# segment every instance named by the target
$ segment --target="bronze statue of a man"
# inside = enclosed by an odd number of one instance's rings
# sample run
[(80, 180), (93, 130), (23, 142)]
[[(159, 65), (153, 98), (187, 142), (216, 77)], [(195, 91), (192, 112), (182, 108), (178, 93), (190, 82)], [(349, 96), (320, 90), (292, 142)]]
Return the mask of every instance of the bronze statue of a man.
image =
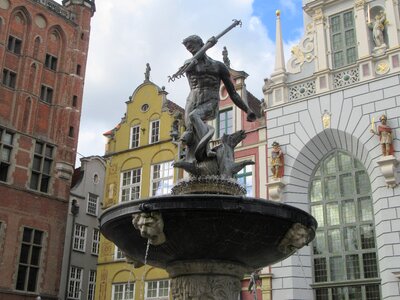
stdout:
[[(216, 118), (219, 111), (219, 92), (221, 81), (223, 82), (228, 93), (234, 104), (247, 113), (247, 121), (255, 121), (256, 115), (241, 98), (237, 92), (231, 80), (229, 71), (225, 65), (221, 62), (213, 60), (204, 53), (199, 56), (199, 52), (204, 46), (202, 39), (196, 35), (191, 35), (182, 41), (187, 50), (196, 57), (196, 61), (186, 71), (186, 76), (188, 79), (190, 90), (185, 109), (185, 120), (186, 130), (182, 137), (182, 141), (187, 145), (188, 149), (185, 161), (190, 162), (196, 161), (200, 162), (216, 154), (210, 149), (208, 144), (214, 133), (214, 128), (204, 123)], [(211, 37), (207, 43), (214, 45), (216, 41), (215, 37)]]

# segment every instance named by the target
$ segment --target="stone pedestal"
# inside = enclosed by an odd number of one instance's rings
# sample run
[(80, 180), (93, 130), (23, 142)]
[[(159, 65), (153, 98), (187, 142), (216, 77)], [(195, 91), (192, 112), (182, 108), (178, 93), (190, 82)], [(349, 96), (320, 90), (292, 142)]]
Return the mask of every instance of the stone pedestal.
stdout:
[(387, 187), (393, 188), (397, 186), (396, 170), (399, 162), (398, 161), (393, 155), (387, 155), (389, 156), (384, 156), (380, 159), (377, 162), (380, 167), (381, 172), (385, 179)]
[(208, 261), (193, 261), (175, 262), (167, 266), (167, 271), (171, 278), (171, 290), (172, 298), (178, 300), (237, 300), (241, 289), (241, 281), (247, 269), (242, 265), (234, 263), (214, 260)]
[(282, 191), (286, 184), (281, 180), (283, 179), (273, 179), (268, 183), (267, 183), (269, 194), (270, 199), (276, 201), (278, 201), (282, 200)]

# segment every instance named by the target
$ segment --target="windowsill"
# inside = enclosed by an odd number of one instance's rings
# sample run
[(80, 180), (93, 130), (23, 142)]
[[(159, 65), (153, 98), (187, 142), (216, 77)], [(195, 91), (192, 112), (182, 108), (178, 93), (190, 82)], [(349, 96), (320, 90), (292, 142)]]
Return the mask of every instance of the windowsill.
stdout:
[(97, 218), (98, 217), (97, 214), (93, 214), (88, 212), (86, 212), (86, 215), (91, 216)]
[(86, 251), (85, 250), (71, 249), (74, 251), (80, 253), (85, 254)]
[(1, 83), (3, 87), (9, 89), (7, 90), (15, 91), (16, 90), (15, 87), (11, 87), (7, 85), (6, 85), (3, 83)]
[(51, 102), (48, 102), (39, 98), (39, 101), (42, 103), (46, 104), (50, 106), (51, 104)]
[(44, 69), (49, 71), (56, 72), (57, 72), (57, 69), (53, 69), (46, 66), (44, 66)]

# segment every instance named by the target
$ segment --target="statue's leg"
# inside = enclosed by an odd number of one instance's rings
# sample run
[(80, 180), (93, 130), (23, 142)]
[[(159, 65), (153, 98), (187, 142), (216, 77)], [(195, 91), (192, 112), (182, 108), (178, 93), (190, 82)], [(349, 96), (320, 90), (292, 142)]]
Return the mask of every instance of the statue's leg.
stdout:
[(200, 109), (196, 109), (191, 113), (189, 115), (190, 120), (195, 130), (195, 134), (197, 137), (199, 142), (195, 146), (194, 144), (195, 150), (195, 154), (197, 161), (202, 161), (208, 157), (215, 157), (215, 152), (211, 151), (208, 144), (212, 137), (214, 133), (214, 129), (208, 125), (202, 120), (201, 115), (202, 111)]

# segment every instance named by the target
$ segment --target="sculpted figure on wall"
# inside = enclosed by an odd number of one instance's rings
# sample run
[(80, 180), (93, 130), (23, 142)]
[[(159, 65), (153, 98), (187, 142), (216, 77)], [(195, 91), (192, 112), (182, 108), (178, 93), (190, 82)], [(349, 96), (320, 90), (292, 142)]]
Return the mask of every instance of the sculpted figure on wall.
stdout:
[(271, 158), (271, 170), (273, 179), (275, 179), (282, 178), (284, 174), (284, 155), (280, 147), (279, 143), (275, 141), (272, 145)]
[(376, 131), (375, 127), (374, 122), (373, 120), (371, 128), (371, 133), (378, 135), (380, 139), (380, 143), (382, 148), (382, 152), (383, 156), (393, 155), (394, 151), (393, 142), (392, 128), (387, 125), (387, 119), (386, 115), (382, 115), (380, 118), (381, 123)]

